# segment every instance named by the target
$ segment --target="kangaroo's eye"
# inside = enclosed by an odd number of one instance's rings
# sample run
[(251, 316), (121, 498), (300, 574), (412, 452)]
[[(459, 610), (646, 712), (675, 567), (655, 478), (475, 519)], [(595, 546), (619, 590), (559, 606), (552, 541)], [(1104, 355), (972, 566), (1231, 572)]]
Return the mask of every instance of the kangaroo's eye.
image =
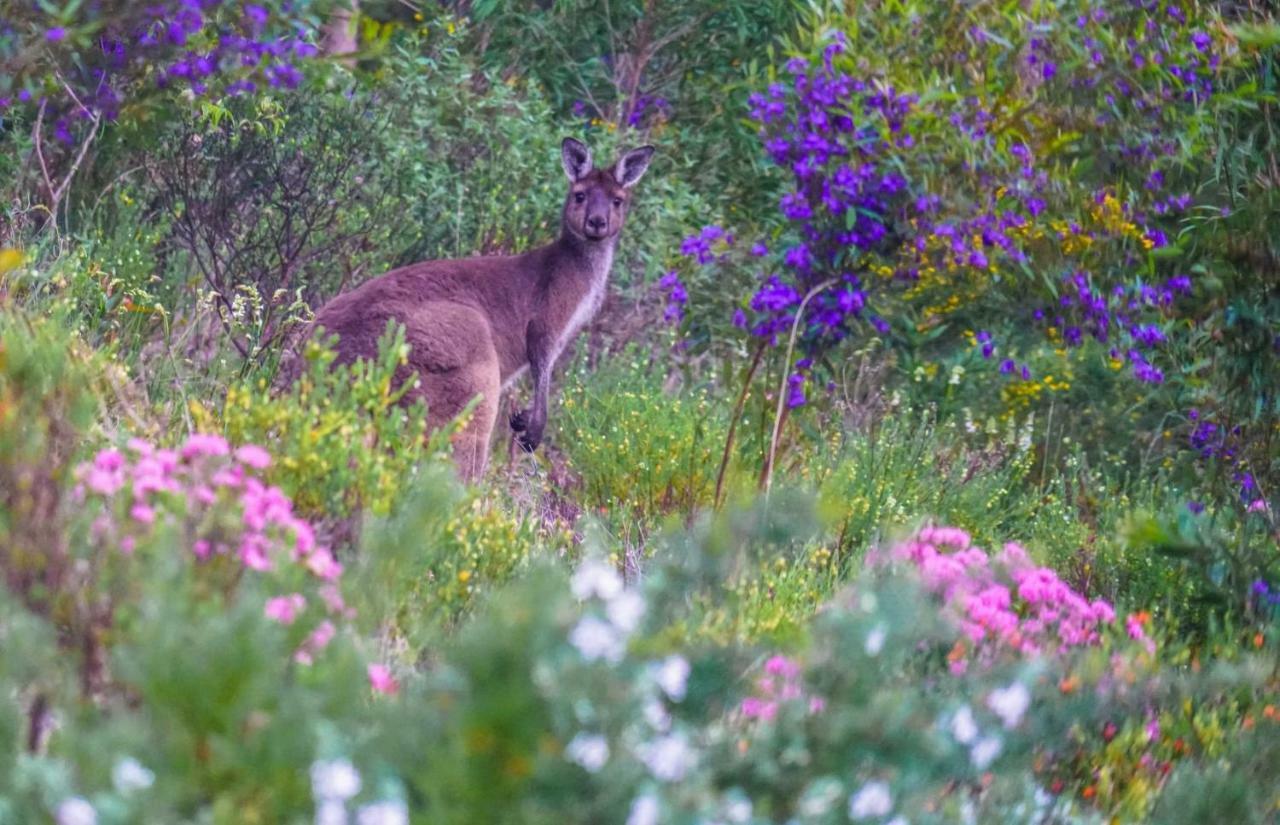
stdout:
[(574, 194), (574, 199), (576, 203), (580, 203), (584, 202), (586, 198), (586, 194), (583, 192), (578, 192)]
[(613, 201), (613, 205), (616, 207), (621, 206), (623, 202), (621, 198), (614, 198)]

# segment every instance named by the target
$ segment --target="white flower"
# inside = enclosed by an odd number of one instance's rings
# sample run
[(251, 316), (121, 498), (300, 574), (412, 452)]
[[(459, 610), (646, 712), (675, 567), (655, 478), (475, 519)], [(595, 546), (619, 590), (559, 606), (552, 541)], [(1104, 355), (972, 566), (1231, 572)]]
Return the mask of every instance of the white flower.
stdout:
[(903, 816), (899, 815), (886, 823), (886, 825), (909, 825), (909, 821)]
[(630, 634), (635, 630), (646, 609), (645, 601), (639, 594), (632, 590), (625, 590), (608, 601), (606, 607), (606, 612), (610, 621), (624, 634)]
[(682, 701), (686, 694), (688, 676), (691, 670), (689, 662), (684, 657), (677, 655), (666, 657), (655, 669), (655, 680), (664, 693), (672, 700), (677, 702)]
[(672, 734), (661, 737), (639, 747), (639, 757), (656, 779), (669, 782), (678, 781), (695, 765), (695, 754), (681, 734)]
[(316, 810), (315, 825), (348, 825), (348, 817), (344, 802), (336, 799), (326, 799), (320, 801)]
[(670, 728), (671, 722), (671, 716), (662, 702), (655, 698), (649, 698), (642, 707), (642, 713), (645, 719), (652, 728), (658, 731), (664, 732)]
[(575, 762), (589, 772), (594, 773), (600, 770), (608, 759), (610, 751), (607, 741), (602, 735), (579, 733), (566, 746), (565, 753), (569, 760)]
[(970, 754), (973, 765), (979, 770), (983, 770), (1001, 753), (1002, 743), (998, 736), (992, 735), (981, 739), (973, 745)]
[(149, 788), (154, 783), (155, 774), (132, 757), (125, 757), (116, 763), (112, 771), (112, 782), (118, 792), (126, 795), (132, 792)]
[(585, 559), (571, 578), (571, 591), (580, 601), (594, 596), (609, 601), (622, 592), (623, 582), (612, 566), (598, 559)]
[(318, 761), (312, 764), (310, 771), (313, 794), (316, 799), (322, 801), (334, 800), (340, 802), (344, 802), (357, 794), (361, 787), (361, 778), (352, 764), (343, 758), (338, 760)]
[(583, 617), (570, 633), (569, 640), (587, 661), (604, 660), (615, 663), (621, 660), (625, 652), (625, 643), (614, 626), (593, 616)]
[(972, 742), (978, 734), (978, 729), (972, 711), (969, 706), (965, 705), (955, 712), (951, 718), (950, 729), (952, 735), (959, 744), (966, 745)]
[(652, 794), (646, 794), (635, 799), (626, 821), (626, 825), (656, 825), (659, 821), (659, 802)]
[(753, 811), (752, 801), (744, 796), (737, 796), (730, 800), (726, 801), (724, 808), (725, 815), (728, 821), (736, 824), (747, 823), (751, 819)]
[(363, 806), (359, 809), (356, 819), (357, 825), (408, 825), (409, 819), (407, 806), (402, 801), (381, 801)]
[(55, 819), (56, 825), (96, 825), (97, 821), (96, 810), (88, 801), (80, 797), (70, 797), (62, 801), (58, 806), (55, 813)]
[(1010, 729), (1017, 726), (1030, 704), (1031, 698), (1028, 689), (1019, 682), (1014, 682), (1007, 687), (993, 691), (987, 698), (987, 705), (996, 715), (1000, 717), (1005, 727)]
[(892, 809), (892, 798), (889, 785), (882, 781), (870, 781), (850, 797), (849, 808), (849, 815), (851, 819), (866, 819), (882, 817), (888, 814)]
[(877, 656), (883, 648), (887, 635), (886, 631), (883, 625), (878, 625), (868, 633), (865, 643), (865, 651), (870, 656)]

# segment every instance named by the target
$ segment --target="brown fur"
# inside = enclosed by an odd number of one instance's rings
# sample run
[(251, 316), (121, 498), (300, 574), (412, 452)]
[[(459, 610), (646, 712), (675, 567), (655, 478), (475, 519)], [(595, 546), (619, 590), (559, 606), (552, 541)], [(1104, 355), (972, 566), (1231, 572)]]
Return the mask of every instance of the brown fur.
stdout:
[(410, 353), (396, 380), (419, 379), (404, 401), (426, 400), (431, 430), (447, 423), (476, 398), (480, 399), (471, 420), (454, 441), (455, 461), (462, 477), (475, 481), (485, 470), (501, 390), (528, 366), (534, 385), (534, 405), (510, 419), (524, 449), (531, 451), (539, 444), (545, 429), (551, 369), (566, 344), (600, 307), (619, 231), (624, 223), (631, 188), (644, 172), (654, 149), (646, 146), (624, 154), (614, 168), (592, 169), (590, 151), (571, 137), (562, 145), (562, 160), (571, 182), (562, 213), (562, 230), (558, 240), (520, 255), (426, 261), (391, 271), (331, 300), (319, 310), (313, 326), (337, 335), (338, 364), (376, 356), (377, 342), (392, 318), (404, 325)]

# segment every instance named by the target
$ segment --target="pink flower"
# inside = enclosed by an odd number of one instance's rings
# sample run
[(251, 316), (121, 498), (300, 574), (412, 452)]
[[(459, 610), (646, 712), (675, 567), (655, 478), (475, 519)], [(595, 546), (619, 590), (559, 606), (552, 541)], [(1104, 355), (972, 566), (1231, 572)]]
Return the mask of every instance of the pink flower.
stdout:
[(110, 496), (117, 492), (124, 484), (124, 478), (122, 473), (104, 469), (94, 466), (87, 474), (85, 478), (85, 484), (92, 491), (103, 496)]
[(209, 541), (204, 539), (199, 539), (194, 542), (193, 547), (193, 551), (197, 558), (202, 561), (208, 558), (212, 551), (211, 545)]
[(130, 516), (135, 520), (143, 524), (150, 524), (154, 523), (156, 516), (154, 509), (150, 506), (143, 502), (137, 502), (130, 508)]
[(1260, 498), (1250, 503), (1246, 510), (1249, 513), (1264, 513), (1270, 511), (1267, 502)]
[(182, 448), (181, 453), (182, 457), (187, 460), (208, 456), (224, 456), (229, 454), (229, 446), (224, 438), (218, 435), (197, 433), (190, 436)]
[(398, 692), (399, 684), (385, 665), (374, 663), (368, 664), (367, 673), (372, 689), (377, 692), (386, 695), (394, 695)]
[(267, 540), (262, 536), (255, 533), (242, 537), (239, 553), (241, 562), (247, 567), (261, 572), (271, 570), (273, 566), (267, 554)]
[(318, 547), (307, 559), (306, 564), (309, 570), (319, 578), (331, 581), (339, 577), (343, 569), (341, 564), (335, 560), (330, 550), (325, 547)]
[(755, 697), (748, 697), (742, 700), (740, 708), (743, 715), (748, 718), (767, 721), (772, 720), (776, 715), (778, 705), (774, 702), (765, 700)]
[(154, 451), (153, 445), (143, 439), (134, 437), (129, 439), (126, 445), (130, 450), (142, 456), (150, 456)]
[(264, 448), (253, 444), (247, 444), (238, 448), (235, 452), (235, 458), (241, 463), (256, 469), (266, 469), (271, 463), (271, 456)]
[(305, 607), (306, 601), (304, 596), (298, 593), (272, 598), (267, 600), (264, 610), (266, 617), (287, 626), (292, 624), (296, 619), (298, 615)]
[(765, 666), (765, 672), (774, 675), (781, 675), (788, 679), (794, 678), (799, 675), (800, 669), (796, 663), (784, 656), (780, 655), (774, 655), (767, 660)]
[(327, 646), (336, 634), (336, 629), (332, 622), (325, 620), (316, 628), (308, 639), (309, 644), (313, 650), (321, 650)]

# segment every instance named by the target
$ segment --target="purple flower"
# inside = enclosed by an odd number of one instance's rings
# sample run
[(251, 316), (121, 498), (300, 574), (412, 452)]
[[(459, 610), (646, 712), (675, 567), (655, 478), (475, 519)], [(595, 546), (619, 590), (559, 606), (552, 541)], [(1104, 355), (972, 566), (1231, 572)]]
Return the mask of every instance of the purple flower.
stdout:
[(45, 39), (49, 42), (61, 42), (67, 35), (67, 31), (64, 27), (58, 26), (45, 31)]

